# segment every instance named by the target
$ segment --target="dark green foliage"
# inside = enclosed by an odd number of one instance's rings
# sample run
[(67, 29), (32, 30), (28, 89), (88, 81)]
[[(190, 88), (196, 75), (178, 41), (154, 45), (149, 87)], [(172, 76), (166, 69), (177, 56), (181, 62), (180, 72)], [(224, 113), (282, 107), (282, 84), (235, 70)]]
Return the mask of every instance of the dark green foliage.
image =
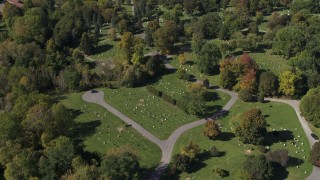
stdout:
[(199, 53), (197, 54), (199, 60), (197, 64), (198, 64), (198, 68), (200, 72), (207, 74), (209, 74), (218, 73), (214, 71), (217, 69), (218, 63), (222, 56), (218, 46), (212, 43), (206, 43), (201, 49)]
[(310, 89), (308, 92), (302, 99), (300, 105), (301, 112), (302, 114), (306, 119), (308, 121), (312, 124), (317, 127), (320, 127), (320, 86), (316, 87), (318, 88)]
[(80, 43), (79, 49), (85, 53), (85, 54), (89, 55), (93, 53), (94, 48), (92, 39), (88, 33), (83, 33), (81, 38)]
[(293, 26), (289, 26), (291, 27), (286, 27), (278, 31), (274, 40), (274, 43), (272, 47), (273, 51), (277, 54), (284, 55), (288, 57), (292, 57), (296, 55), (298, 53), (303, 51), (305, 47), (306, 43), (306, 39), (305, 35), (301, 29), (300, 28)]
[(101, 163), (101, 167), (100, 169), (104, 177), (108, 177), (111, 179), (121, 180), (122, 179), (133, 179), (133, 177), (137, 174), (140, 167), (138, 159), (138, 157), (134, 154), (130, 152), (124, 152), (117, 154), (113, 154), (105, 156)]
[(247, 89), (241, 89), (238, 94), (238, 95), (240, 99), (241, 100), (245, 102), (252, 102), (254, 100), (253, 95), (251, 91)]
[(183, 154), (177, 154), (173, 156), (173, 165), (176, 169), (180, 171), (185, 172), (189, 170), (190, 162), (190, 158), (187, 156)]
[(273, 72), (268, 71), (266, 72), (261, 73), (259, 81), (259, 93), (264, 95), (267, 96), (272, 96), (276, 95), (278, 88), (278, 79), (274, 74)]
[(195, 115), (199, 115), (200, 116), (204, 114), (205, 114), (207, 108), (206, 103), (204, 99), (205, 98), (198, 97), (193, 95), (189, 93), (186, 93), (177, 103), (178, 107), (180, 108), (189, 114)]
[(310, 153), (310, 157), (309, 162), (313, 165), (319, 167), (320, 167), (320, 142), (316, 142), (313, 146), (311, 151)]
[(258, 156), (247, 156), (246, 160), (244, 161), (242, 166), (244, 171), (249, 174), (250, 178), (250, 179), (261, 180), (267, 180), (272, 179), (273, 175), (272, 173), (273, 169), (271, 165), (262, 154)]
[(61, 177), (71, 166), (71, 161), (73, 158), (75, 154), (75, 150), (73, 145), (69, 138), (62, 136), (50, 142), (48, 147), (44, 150), (44, 152), (39, 161), (39, 166), (40, 174), (45, 178), (51, 179)]

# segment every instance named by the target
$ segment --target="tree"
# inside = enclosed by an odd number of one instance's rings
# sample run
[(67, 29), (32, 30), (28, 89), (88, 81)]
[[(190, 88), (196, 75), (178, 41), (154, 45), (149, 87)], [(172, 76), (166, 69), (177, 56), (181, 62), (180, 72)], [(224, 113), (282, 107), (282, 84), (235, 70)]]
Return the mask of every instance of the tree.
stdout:
[(122, 51), (123, 51), (126, 61), (129, 62), (131, 61), (133, 52), (134, 42), (134, 37), (132, 33), (130, 32), (124, 32), (121, 38), (121, 41), (119, 42), (119, 46)]
[(184, 147), (180, 152), (180, 154), (187, 156), (190, 160), (190, 162), (192, 162), (198, 159), (198, 155), (199, 156), (201, 151), (200, 150), (199, 145), (196, 144), (191, 141), (190, 141), (187, 146)]
[(132, 179), (138, 172), (140, 168), (138, 157), (133, 153), (124, 148), (125, 149), (116, 149), (110, 152), (105, 156), (101, 162), (101, 166), (100, 169), (102, 173), (103, 176), (112, 179)]
[(262, 109), (257, 108), (253, 108), (243, 113), (241, 117), (240, 116), (240, 121), (236, 128), (235, 133), (240, 139), (242, 141), (245, 143), (260, 144), (264, 141), (264, 138), (267, 131), (266, 128), (266, 122), (261, 110)]
[(311, 151), (310, 153), (310, 157), (309, 162), (313, 165), (318, 166), (316, 167), (320, 167), (320, 142), (316, 142), (313, 146)]
[(284, 167), (287, 167), (287, 163), (288, 163), (290, 156), (289, 158), (288, 150), (284, 149), (280, 149), (282, 150), (271, 151), (266, 154), (266, 160), (270, 162), (275, 162), (279, 164)]
[(37, 104), (31, 107), (28, 111), (26, 115), (26, 117), (21, 123), (26, 134), (30, 139), (33, 145), (36, 146), (40, 139), (41, 134), (45, 132), (48, 128), (51, 121), (50, 110), (48, 106), (48, 105), (41, 103), (43, 104)]
[(155, 42), (155, 45), (159, 51), (166, 53), (170, 52), (173, 50), (173, 46), (175, 41), (177, 37), (177, 26), (175, 22), (173, 21), (167, 21), (165, 25), (156, 30), (153, 34), (153, 38)]
[(186, 61), (187, 57), (186, 58), (186, 54), (181, 54), (178, 56), (178, 60), (180, 65), (184, 65)]
[(203, 33), (202, 33), (198, 31), (199, 32), (194, 32), (192, 36), (192, 44), (191, 42), (192, 49), (195, 54), (198, 54), (199, 53), (206, 42), (204, 39)]
[(184, 172), (188, 171), (190, 167), (189, 168), (190, 164), (190, 158), (188, 156), (181, 154), (177, 154), (173, 156), (173, 166), (178, 170)]
[(218, 63), (222, 56), (218, 46), (212, 43), (206, 43), (201, 49), (199, 53), (197, 54), (198, 56), (198, 68), (200, 72), (207, 74), (218, 73), (214, 70), (218, 68), (217, 67)]
[(310, 89), (306, 95), (301, 99), (300, 106), (301, 112), (302, 114), (306, 119), (308, 121), (315, 126), (319, 128), (320, 126), (320, 105), (319, 107), (320, 99), (320, 86), (319, 86), (316, 88)]
[(188, 90), (189, 93), (193, 96), (201, 98), (205, 98), (208, 92), (206, 88), (203, 84), (195, 82), (196, 83), (191, 83), (193, 84), (189, 85)]
[(306, 43), (306, 39), (304, 33), (298, 28), (294, 26), (289, 26), (291, 27), (286, 27), (278, 31), (274, 40), (274, 43), (272, 47), (273, 51), (277, 54), (284, 55), (287, 57), (292, 57), (303, 50), (305, 47)]
[(262, 154), (258, 156), (247, 156), (246, 160), (244, 161), (242, 166), (245, 173), (248, 173), (250, 179), (261, 180), (266, 180), (271, 179), (273, 175), (272, 173), (273, 169), (271, 165)]
[(296, 88), (295, 87), (296, 82), (300, 79), (299, 75), (296, 74), (291, 71), (284, 71), (279, 77), (279, 92), (282, 93), (287, 96), (293, 96), (295, 93)]
[(16, 42), (23, 43), (35, 41), (41, 44), (44, 44), (47, 39), (48, 35), (48, 18), (45, 12), (39, 7), (34, 7), (36, 8), (31, 8), (26, 11), (23, 17), (18, 17), (15, 21), (13, 27), (13, 36)]
[(205, 100), (200, 96), (196, 96), (190, 93), (186, 93), (178, 102), (178, 106), (182, 109), (189, 114), (195, 115), (199, 115), (200, 116), (204, 114), (205, 114), (207, 108)]
[(61, 180), (69, 180), (88, 179), (97, 179), (101, 178), (101, 174), (98, 167), (97, 168), (96, 164), (91, 165), (85, 162), (80, 158), (82, 157), (76, 156), (72, 161), (72, 171), (69, 171), (61, 177)]
[(239, 83), (240, 83), (239, 86), (240, 84), (240, 89), (245, 90), (247, 90), (252, 93), (255, 92), (256, 86), (256, 71), (253, 69), (249, 69), (241, 79)]
[(45, 178), (51, 179), (60, 178), (69, 168), (70, 170), (72, 160), (75, 154), (75, 150), (73, 145), (70, 139), (64, 136), (60, 136), (49, 143), (48, 147), (44, 150), (43, 155), (40, 159), (38, 164), (39, 166), (39, 171), (41, 175)]
[(34, 151), (30, 149), (24, 149), (23, 151), (18, 154), (16, 154), (11, 162), (7, 164), (4, 173), (4, 175), (6, 179), (29, 179), (30, 177), (34, 177), (38, 175), (38, 169), (36, 165), (37, 163), (37, 153)]
[(278, 79), (274, 73), (270, 71), (265, 72), (261, 73), (259, 80), (259, 93), (260, 93), (266, 96), (272, 96), (276, 95), (278, 88)]
[(206, 121), (206, 123), (204, 131), (204, 135), (210, 139), (210, 140), (214, 140), (216, 138), (221, 134), (221, 130), (219, 129), (219, 125), (214, 121), (208, 121), (210, 120)]
[(245, 102), (252, 102), (254, 100), (252, 92), (248, 89), (241, 89), (238, 94), (240, 100), (241, 100)]
[(79, 49), (85, 53), (85, 54), (90, 55), (92, 54), (94, 49), (93, 42), (89, 35), (87, 34), (89, 33), (84, 32), (86, 33), (83, 33), (81, 38), (80, 43)]

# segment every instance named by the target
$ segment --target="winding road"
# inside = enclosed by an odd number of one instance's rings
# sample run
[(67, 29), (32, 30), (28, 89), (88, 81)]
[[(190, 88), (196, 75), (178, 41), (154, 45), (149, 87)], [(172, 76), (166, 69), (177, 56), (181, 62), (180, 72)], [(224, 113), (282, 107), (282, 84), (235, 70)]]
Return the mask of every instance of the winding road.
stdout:
[[(162, 157), (160, 162), (154, 173), (152, 175), (150, 179), (154, 180), (158, 180), (164, 172), (169, 165), (172, 154), (173, 149), (176, 142), (179, 137), (185, 132), (191, 129), (201, 125), (205, 124), (206, 119), (201, 119), (191, 123), (183, 125), (174, 131), (167, 140), (161, 140), (156, 137), (133, 120), (122, 113), (104, 101), (104, 93), (101, 91), (89, 91), (84, 93), (82, 97), (84, 101), (98, 104), (113, 114), (126, 123), (130, 125), (146, 138), (152, 142), (159, 146), (162, 152)], [(301, 112), (299, 106), (300, 101), (292, 100), (281, 99), (269, 98), (264, 99), (268, 101), (285, 103), (293, 107), (308, 139), (311, 148), (316, 141), (311, 136), (312, 132), (307, 123), (304, 117), (301, 116)], [(216, 118), (222, 115), (227, 111), (234, 105), (238, 98), (238, 94), (234, 92), (224, 89), (220, 88), (216, 88), (216, 90), (227, 94), (231, 96), (231, 98), (228, 102), (222, 109), (222, 110), (212, 115)], [(312, 172), (306, 180), (320, 180), (320, 169), (314, 166)], [(171, 65), (167, 61), (165, 65), (167, 69), (176, 69)], [(146, 55), (154, 55), (155, 52), (149, 52), (151, 53)]]
[[(110, 112), (126, 123), (130, 125), (146, 138), (152, 142), (159, 146), (162, 152), (162, 157), (159, 165), (156, 169), (154, 174), (152, 175), (151, 179), (160, 179), (160, 177), (166, 169), (170, 161), (173, 149), (174, 146), (177, 140), (182, 134), (188, 130), (204, 124), (206, 123), (206, 119), (201, 119), (191, 123), (183, 125), (174, 131), (167, 140), (160, 140), (134, 121), (104, 101), (104, 93), (101, 91), (88, 91), (82, 95), (82, 99), (87, 102), (97, 104), (103, 107)], [(233, 92), (218, 88), (217, 90), (228, 94), (232, 97), (228, 102), (222, 109), (222, 110), (212, 115), (218, 117), (222, 115), (232, 107), (238, 98), (237, 94)]]

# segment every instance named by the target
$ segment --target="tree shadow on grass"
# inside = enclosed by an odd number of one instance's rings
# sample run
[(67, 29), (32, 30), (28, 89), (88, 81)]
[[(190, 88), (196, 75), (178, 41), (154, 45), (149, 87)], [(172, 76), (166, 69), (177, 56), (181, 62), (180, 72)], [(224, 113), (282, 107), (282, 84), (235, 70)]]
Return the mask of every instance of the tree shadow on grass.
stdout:
[(73, 130), (72, 131), (71, 136), (78, 140), (82, 140), (87, 137), (95, 133), (96, 132), (96, 128), (100, 126), (101, 125), (101, 121), (99, 120), (92, 120), (94, 121), (80, 123), (76, 123)]
[(97, 46), (94, 50), (94, 54), (99, 54), (110, 50), (115, 46), (108, 44), (102, 44), (104, 45)]
[(284, 130), (282, 131), (272, 131), (268, 133), (265, 139), (265, 143), (263, 144), (270, 146), (275, 143), (282, 142), (286, 142), (290, 140), (293, 140), (294, 138), (292, 131)]
[(205, 118), (209, 117), (215, 119), (217, 119), (212, 117), (215, 116), (216, 113), (220, 113), (219, 112), (222, 108), (222, 106), (218, 105), (214, 105), (212, 106), (207, 106), (206, 108), (205, 115), (204, 113), (201, 117), (200, 115), (200, 118)]
[(196, 161), (191, 164), (189, 169), (188, 172), (189, 173), (193, 173), (199, 171), (201, 169), (206, 167), (207, 165), (207, 164), (199, 160), (200, 161)]
[(272, 165), (274, 169), (273, 172), (273, 178), (271, 179), (276, 180), (282, 180), (287, 178), (289, 173), (288, 172), (285, 167), (282, 166), (278, 163), (272, 162)]
[(287, 166), (290, 167), (298, 166), (304, 163), (304, 160), (300, 159), (295, 157), (289, 156), (289, 158)]
[(228, 141), (232, 140), (235, 136), (235, 134), (230, 132), (222, 132), (217, 138), (217, 140), (224, 141)]
[(207, 92), (205, 96), (205, 100), (208, 101), (215, 101), (219, 99), (219, 97), (218, 93), (214, 92)]

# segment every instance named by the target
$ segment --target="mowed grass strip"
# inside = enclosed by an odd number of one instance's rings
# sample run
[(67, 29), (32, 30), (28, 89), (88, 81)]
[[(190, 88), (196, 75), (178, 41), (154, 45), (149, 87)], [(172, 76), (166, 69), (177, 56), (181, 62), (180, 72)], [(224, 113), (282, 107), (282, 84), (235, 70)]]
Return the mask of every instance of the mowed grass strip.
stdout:
[(161, 156), (161, 152), (160, 148), (156, 145), (152, 143), (141, 135), (135, 130), (129, 127), (119, 119), (100, 106), (92, 103), (87, 103), (83, 101), (81, 97), (83, 93), (76, 93), (67, 95), (65, 99), (62, 101), (68, 108), (72, 109), (79, 114), (75, 119), (76, 123), (74, 137), (79, 140), (83, 141), (86, 150), (93, 152), (99, 152), (105, 154), (109, 150), (116, 147), (127, 146), (139, 155), (140, 159), (140, 162), (143, 167), (153, 167), (157, 165), (160, 160)]
[[(239, 113), (242, 113), (251, 108), (257, 107), (261, 108), (268, 124), (267, 130), (270, 132), (275, 130), (281, 132), (278, 134), (288, 134), (293, 136), (284, 136), (280, 135), (282, 141), (275, 139), (272, 135), (268, 135), (268, 144), (271, 148), (272, 151), (280, 149), (288, 149), (290, 158), (288, 167), (286, 171), (278, 169), (275, 170), (277, 179), (289, 179), (293, 180), (300, 179), (304, 179), (312, 172), (312, 166), (308, 162), (310, 147), (304, 132), (292, 107), (282, 103), (268, 102), (270, 103), (246, 103), (238, 101), (231, 109), (227, 116), (217, 121), (222, 125), (223, 139), (220, 140), (211, 141), (203, 135), (204, 126), (201, 126), (188, 131), (179, 138), (174, 148), (174, 154), (178, 153), (190, 141), (197, 143), (202, 149), (207, 150), (213, 146), (215, 146), (225, 154), (221, 157), (217, 157), (205, 159), (205, 160), (193, 167), (190, 173), (184, 173), (180, 175), (180, 180), (189, 177), (197, 179), (208, 179), (208, 177), (214, 177), (214, 179), (221, 179), (218, 177), (211, 171), (216, 168), (221, 168), (229, 171), (230, 175), (223, 179), (235, 179), (235, 174), (241, 167), (242, 163), (245, 159), (246, 151), (251, 145), (241, 143), (237, 137), (232, 137), (233, 132), (230, 125), (229, 120), (231, 117)], [(260, 154), (255, 145), (254, 147), (252, 154)]]

